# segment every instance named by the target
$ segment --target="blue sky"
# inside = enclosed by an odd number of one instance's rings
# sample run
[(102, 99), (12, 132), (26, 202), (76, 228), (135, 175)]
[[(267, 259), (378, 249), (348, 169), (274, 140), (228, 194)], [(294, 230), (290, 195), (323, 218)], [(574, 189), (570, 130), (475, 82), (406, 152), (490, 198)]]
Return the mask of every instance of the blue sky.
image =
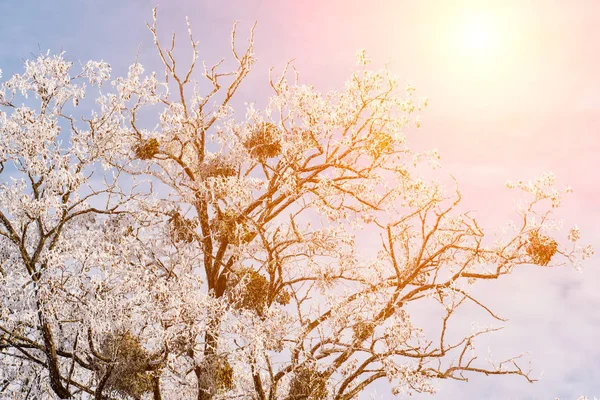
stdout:
[[(268, 68), (281, 68), (293, 57), (301, 79), (324, 91), (340, 87), (353, 68), (356, 49), (366, 48), (376, 67), (388, 63), (391, 70), (416, 85), (420, 93), (431, 98), (430, 107), (423, 115), (424, 128), (408, 138), (420, 148), (437, 147), (442, 156), (442, 165), (460, 181), (466, 201), (492, 229), (508, 215), (513, 197), (502, 188), (505, 180), (532, 179), (544, 171), (554, 170), (560, 186), (572, 185), (576, 193), (566, 202), (563, 215), (568, 224), (578, 223), (587, 242), (600, 243), (600, 158), (600, 98), (600, 41), (600, 4), (594, 1), (463, 1), (443, 0), (362, 2), (350, 0), (292, 2), (260, 0), (205, 1), (173, 0), (159, 4), (159, 30), (166, 40), (174, 28), (183, 44), (186, 39), (185, 15), (189, 16), (204, 59), (209, 63), (229, 56), (229, 36), (233, 20), (240, 20), (239, 31), (242, 46), (248, 30), (256, 20), (256, 67), (242, 87), (237, 107), (248, 101), (263, 105), (268, 95)], [(506, 328), (478, 348), (485, 357), (488, 344), (497, 356), (530, 351), (536, 375), (543, 373), (541, 381), (531, 385), (518, 378), (473, 376), (469, 383), (443, 382), (435, 399), (573, 399), (582, 394), (600, 396), (600, 348), (596, 339), (600, 330), (599, 256), (595, 256), (580, 273), (569, 269), (522, 268), (506, 279), (478, 289), (485, 302), (509, 320)], [(42, 50), (65, 51), (71, 60), (101, 59), (110, 62), (116, 75), (124, 73), (139, 51), (139, 59), (149, 70), (160, 69), (145, 22), (151, 20), (151, 9), (156, 3), (145, 0), (72, 0), (32, 1), (0, 0), (0, 65), (5, 77), (20, 70), (23, 61)], [(497, 14), (502, 47), (484, 59), (477, 54), (455, 55), (451, 39), (463, 9), (481, 8), (482, 15)], [(468, 329), (469, 316), (463, 321)]]

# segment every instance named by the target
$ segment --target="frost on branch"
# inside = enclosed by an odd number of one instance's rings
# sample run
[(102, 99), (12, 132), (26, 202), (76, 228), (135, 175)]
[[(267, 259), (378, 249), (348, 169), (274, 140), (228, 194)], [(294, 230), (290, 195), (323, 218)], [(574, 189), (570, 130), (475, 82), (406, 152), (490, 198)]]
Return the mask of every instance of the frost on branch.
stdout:
[[(581, 233), (575, 226), (563, 237), (553, 213), (569, 190), (557, 190), (551, 173), (531, 182), (508, 185), (521, 190), (516, 221), (492, 239), (473, 213), (460, 210), (461, 192), (419, 175), (426, 165), (439, 166), (437, 152), (415, 153), (409, 145), (412, 126), (421, 124), (418, 114), (427, 104), (410, 84), (403, 88), (388, 70), (368, 70), (366, 53), (359, 53), (359, 67), (340, 90), (324, 93), (300, 82), (291, 65), (268, 80), (273, 92), (264, 109), (233, 110), (231, 101), (254, 64), (253, 27), (243, 48), (234, 24), (230, 57), (213, 65), (199, 63), (198, 43), (188, 31), (191, 62), (183, 69), (175, 57), (175, 35), (165, 47), (157, 29), (156, 10), (149, 28), (165, 75), (149, 73), (136, 61), (124, 77), (112, 78), (109, 64), (88, 61), (79, 72), (63, 55), (46, 54), (26, 63), (25, 72), (8, 78), (0, 87), (0, 387), (3, 397), (110, 399), (145, 398), (222, 399), (355, 399), (379, 381), (393, 394), (434, 391), (437, 379), (467, 380), (471, 374), (516, 375), (533, 382), (532, 372), (521, 357), (484, 361), (476, 345), (480, 337), (499, 330), (487, 324), (471, 331), (455, 316), (470, 304), (498, 323), (505, 321), (470, 291), (479, 281), (500, 279), (526, 263), (547, 266), (578, 265), (592, 254), (592, 248), (579, 245)], [(440, 316), (420, 327), (414, 310)], [(147, 114), (155, 111), (158, 123), (151, 129), (142, 128)], [(83, 105), (84, 94), (97, 100), (89, 111)]]
[(195, 221), (186, 218), (182, 216), (179, 212), (174, 212), (169, 221), (170, 228), (170, 232), (172, 239), (176, 242), (182, 241), (188, 243), (192, 242), (194, 239)]

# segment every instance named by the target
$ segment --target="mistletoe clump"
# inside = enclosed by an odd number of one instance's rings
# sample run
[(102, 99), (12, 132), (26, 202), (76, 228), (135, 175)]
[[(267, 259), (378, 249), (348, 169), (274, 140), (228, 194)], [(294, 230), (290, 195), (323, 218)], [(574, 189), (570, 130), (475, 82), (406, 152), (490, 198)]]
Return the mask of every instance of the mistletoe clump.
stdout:
[(203, 179), (210, 178), (223, 177), (225, 178), (234, 176), (238, 173), (235, 164), (221, 158), (214, 157), (207, 160), (201, 165), (199, 172)]
[(237, 213), (233, 210), (228, 210), (221, 213), (213, 222), (211, 227), (216, 236), (221, 240), (226, 240), (229, 244), (237, 245), (249, 242), (255, 235), (248, 225), (243, 219), (240, 223)]
[(191, 243), (194, 239), (194, 229), (196, 228), (196, 224), (193, 220), (183, 217), (179, 212), (175, 212), (169, 220), (171, 236), (175, 242), (180, 242)]
[(373, 159), (377, 159), (383, 155), (391, 153), (393, 149), (394, 141), (393, 137), (389, 133), (383, 132), (378, 132), (373, 134), (372, 141), (369, 151)]
[(235, 385), (233, 369), (227, 359), (223, 357), (212, 356), (204, 361), (200, 367), (201, 371), (200, 377), (202, 386), (205, 391), (214, 394), (214, 392), (225, 392), (233, 389)]
[(263, 275), (251, 268), (243, 268), (233, 273), (231, 281), (232, 287), (238, 287), (238, 293), (230, 292), (230, 303), (237, 309), (242, 309), (255, 310), (260, 316), (266, 304), (269, 287), (269, 282)]
[(355, 339), (361, 342), (365, 340), (373, 334), (375, 328), (375, 324), (369, 321), (366, 321), (361, 318), (360, 317), (353, 327), (353, 333)]
[(270, 158), (276, 157), (280, 154), (282, 149), (280, 139), (280, 131), (273, 123), (267, 122), (263, 122), (252, 127), (249, 135), (243, 144), (244, 146), (251, 156), (263, 162)]
[(225, 359), (220, 359), (214, 369), (214, 376), (216, 385), (219, 390), (231, 390), (234, 386), (234, 378), (233, 369), (229, 362)]
[(153, 158), (159, 151), (160, 144), (156, 138), (151, 138), (147, 140), (141, 140), (133, 146), (133, 151), (136, 158), (142, 160), (149, 160)]
[(288, 399), (323, 400), (327, 398), (328, 392), (326, 386), (326, 380), (323, 375), (318, 370), (315, 364), (311, 364), (309, 365), (303, 365), (295, 370), (290, 386)]
[(529, 233), (528, 244), (526, 248), (527, 254), (531, 256), (534, 263), (541, 266), (547, 266), (557, 251), (558, 244), (555, 240), (549, 237), (539, 234), (539, 231), (532, 231)]
[[(251, 310), (255, 311), (258, 315), (262, 315), (268, 301), (269, 289), (270, 284), (266, 277), (265, 277), (257, 271), (251, 268), (241, 268), (230, 275), (230, 287), (237, 289), (229, 292), (229, 299), (234, 308)], [(289, 303), (291, 296), (286, 290), (282, 288), (274, 300), (278, 303), (284, 305)]]
[(110, 374), (106, 383), (106, 388), (115, 391), (121, 395), (125, 396), (129, 396), (135, 399), (141, 398), (144, 394), (152, 391), (153, 377), (151, 371), (148, 371), (150, 356), (141, 344), (140, 340), (129, 332), (107, 335), (101, 344), (100, 349), (103, 354), (114, 360)]

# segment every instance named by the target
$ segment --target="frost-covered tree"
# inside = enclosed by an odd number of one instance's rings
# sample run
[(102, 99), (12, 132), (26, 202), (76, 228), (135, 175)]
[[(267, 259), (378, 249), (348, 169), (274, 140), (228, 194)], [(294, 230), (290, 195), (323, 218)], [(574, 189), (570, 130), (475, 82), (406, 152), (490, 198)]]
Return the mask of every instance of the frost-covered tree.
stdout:
[[(533, 182), (508, 184), (525, 195), (517, 210), (518, 220), (491, 237), (460, 204), (460, 191), (422, 177), (429, 164), (437, 167), (437, 154), (412, 152), (404, 132), (420, 123), (416, 115), (427, 102), (416, 98), (414, 88), (400, 89), (397, 79), (386, 70), (370, 71), (364, 51), (359, 53), (359, 67), (340, 91), (323, 94), (301, 83), (287, 68), (270, 82), (273, 92), (264, 110), (249, 106), (243, 119), (233, 113), (229, 103), (254, 63), (252, 33), (243, 52), (236, 51), (235, 26), (232, 37), (233, 71), (224, 72), (221, 65), (197, 67), (198, 49), (190, 31), (192, 63), (182, 71), (174, 57), (175, 36), (165, 48), (159, 40), (155, 15), (149, 28), (166, 72), (162, 81), (135, 62), (126, 77), (111, 80), (109, 64), (90, 61), (79, 69), (61, 55), (44, 54), (25, 64), (25, 72), (2, 81), (0, 93), (0, 393), (11, 398), (154, 399), (355, 399), (375, 382), (384, 381), (392, 394), (433, 391), (436, 379), (466, 380), (469, 374), (518, 375), (533, 381), (529, 367), (518, 357), (495, 361), (476, 358), (476, 338), (497, 329), (487, 326), (458, 335), (450, 327), (461, 306), (469, 303), (497, 320), (502, 320), (469, 290), (480, 281), (498, 279), (524, 264), (544, 266), (578, 265), (591, 254), (591, 248), (578, 246), (579, 232), (574, 227), (562, 241), (552, 214), (566, 191), (556, 190), (550, 173)], [(426, 331), (411, 320), (411, 309), (436, 305), (438, 319)]]

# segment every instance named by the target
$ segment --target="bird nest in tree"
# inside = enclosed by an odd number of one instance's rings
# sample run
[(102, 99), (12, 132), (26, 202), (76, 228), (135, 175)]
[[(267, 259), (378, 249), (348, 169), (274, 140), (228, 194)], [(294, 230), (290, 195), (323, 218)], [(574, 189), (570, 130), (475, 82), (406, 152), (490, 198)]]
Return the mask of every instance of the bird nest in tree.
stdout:
[[(235, 290), (228, 290), (228, 298), (233, 307), (237, 309), (245, 309), (255, 311), (258, 315), (262, 315), (267, 304), (270, 285), (268, 279), (252, 268), (241, 268), (230, 274), (230, 283), (229, 287)], [(276, 302), (283, 305), (289, 304), (291, 296), (285, 289), (281, 289), (275, 298)]]
[(280, 133), (279, 129), (273, 124), (268, 122), (263, 122), (252, 127), (248, 136), (243, 144), (250, 155), (263, 162), (268, 159), (278, 156), (281, 152)]
[(526, 249), (527, 253), (532, 259), (535, 264), (542, 266), (548, 265), (554, 255), (557, 251), (557, 242), (552, 238), (539, 234), (539, 231), (530, 231)]
[[(136, 399), (141, 398), (144, 394), (152, 391), (153, 387), (153, 377), (152, 372), (147, 371), (149, 364), (150, 356), (141, 344), (139, 339), (130, 333), (126, 332), (124, 333), (110, 334), (105, 337), (100, 346), (99, 350), (105, 356), (114, 360), (112, 371), (106, 383), (106, 389), (116, 392), (123, 396)], [(100, 369), (106, 370), (106, 366)], [(103, 374), (106, 371), (98, 371)]]
[(159, 151), (160, 145), (156, 138), (151, 138), (147, 140), (141, 140), (133, 146), (133, 151), (136, 158), (143, 160), (148, 160), (154, 157)]
[(237, 170), (236, 166), (232, 163), (221, 158), (214, 157), (210, 159), (202, 164), (199, 171), (200, 175), (203, 179), (214, 177), (229, 177), (237, 175)]
[(296, 369), (293, 376), (290, 387), (288, 399), (318, 400), (322, 400), (326, 399), (328, 394), (325, 378), (318, 370), (315, 364), (306, 366), (302, 366)]
[(194, 240), (194, 233), (196, 226), (195, 221), (186, 218), (182, 216), (179, 212), (175, 212), (169, 220), (170, 230), (171, 235), (174, 241), (179, 242), (184, 241), (182, 242), (189, 243)]

